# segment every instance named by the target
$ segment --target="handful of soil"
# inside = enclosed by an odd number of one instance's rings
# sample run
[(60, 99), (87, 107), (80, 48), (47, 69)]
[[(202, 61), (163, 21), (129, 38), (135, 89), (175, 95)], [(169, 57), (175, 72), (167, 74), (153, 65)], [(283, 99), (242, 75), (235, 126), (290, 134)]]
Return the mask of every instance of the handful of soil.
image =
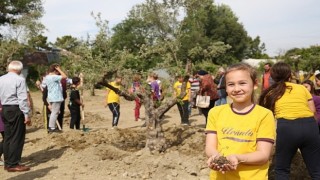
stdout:
[(213, 159), (212, 163), (214, 163), (218, 165), (220, 167), (222, 167), (224, 165), (230, 165), (231, 163), (231, 162), (227, 160), (225, 156), (220, 156), (218, 157)]

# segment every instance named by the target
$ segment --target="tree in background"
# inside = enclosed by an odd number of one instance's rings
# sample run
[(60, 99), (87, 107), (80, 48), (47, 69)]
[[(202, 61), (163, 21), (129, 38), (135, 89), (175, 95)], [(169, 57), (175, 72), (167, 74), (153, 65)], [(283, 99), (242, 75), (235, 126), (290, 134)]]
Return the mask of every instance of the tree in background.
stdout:
[(2, 0), (0, 3), (0, 27), (4, 31), (1, 31), (0, 38), (0, 73), (5, 72), (5, 68), (8, 61), (12, 59), (21, 59), (25, 52), (26, 53), (34, 48), (28, 46), (28, 41), (32, 42), (32, 39), (34, 39), (42, 33), (45, 27), (41, 23), (39, 20), (42, 16), (43, 12), (42, 1), (40, 0), (24, 0), (16, 1), (6, 0)]
[(263, 59), (267, 59), (270, 57), (265, 53), (266, 51), (265, 43), (261, 43), (260, 38), (258, 35), (256, 38), (252, 39), (250, 37), (250, 41), (249, 46), (246, 52), (245, 56), (246, 58)]
[(4, 39), (0, 41), (0, 75), (2, 75), (6, 73), (7, 64), (9, 60), (13, 57), (16, 52), (23, 47), (18, 41), (14, 40), (6, 39)]
[(92, 12), (92, 16), (96, 19), (96, 25), (99, 29), (98, 33), (93, 40), (88, 36), (86, 40), (78, 40), (69, 36), (65, 36), (61, 38), (57, 38), (56, 44), (64, 46), (71, 48), (68, 50), (73, 50), (73, 52), (62, 52), (63, 58), (64, 59), (63, 66), (68, 67), (68, 76), (77, 76), (81, 73), (84, 75), (85, 87), (90, 89), (91, 96), (95, 94), (94, 89), (96, 84), (103, 79), (105, 73), (116, 66), (109, 66), (109, 59), (108, 57), (110, 37), (108, 33), (108, 21), (101, 19), (101, 14), (97, 14), (96, 17)]
[[(211, 62), (218, 65), (225, 64), (230, 64), (242, 60), (244, 56), (245, 51), (248, 46), (248, 36), (242, 24), (239, 23), (237, 18), (229, 7), (225, 5), (215, 5), (212, 0), (196, 1), (198, 0), (192, 0), (188, 1), (184, 1), (184, 5), (186, 14), (182, 22), (183, 35), (181, 40), (182, 44), (180, 52), (181, 57), (187, 58), (188, 52), (189, 50), (197, 47), (202, 49), (206, 49), (214, 43), (221, 42), (227, 46), (232, 48), (227, 48), (226, 52), (217, 56), (211, 58)], [(202, 61), (205, 57), (199, 56), (192, 60), (192, 62)]]
[[(136, 6), (131, 10), (127, 19), (113, 29), (115, 31), (111, 41), (111, 46), (117, 50), (111, 49), (112, 57), (110, 62), (116, 62), (112, 59), (121, 59), (125, 62), (124, 66), (129, 69), (136, 68), (143, 71), (153, 68), (161, 68), (165, 69), (174, 77), (175, 72), (185, 73), (184, 68), (190, 59), (193, 63), (211, 62), (210, 67), (213, 64), (220, 64), (228, 62), (228, 59), (224, 59), (226, 52), (233, 56), (232, 52), (241, 48), (231, 46), (218, 39), (214, 39), (210, 27), (208, 15), (215, 16), (214, 11), (221, 12), (213, 6), (213, 2), (209, 0), (203, 2), (195, 1), (189, 4), (190, 1), (166, 1), (160, 2), (153, 0), (148, 0), (144, 3)], [(179, 101), (177, 98), (170, 98), (162, 102), (159, 106), (155, 106), (152, 101), (151, 96), (146, 93), (144, 100), (144, 105), (147, 113), (146, 117), (148, 133), (147, 138), (147, 147), (152, 150), (164, 151), (165, 147), (165, 141), (161, 125), (163, 114)], [(182, 7), (188, 7), (190, 12), (182, 20), (180, 13)], [(225, 35), (232, 44), (233, 41), (242, 42), (236, 36), (234, 40), (229, 36), (233, 35), (227, 33), (220, 36)], [(231, 24), (237, 23), (237, 19), (231, 16), (230, 21), (231, 27), (244, 27)], [(243, 39), (247, 39), (246, 32), (233, 32), (231, 29), (230, 32), (237, 34), (245, 35)], [(220, 18), (224, 18), (225, 13), (221, 13)], [(139, 64), (143, 65), (139, 69)]]
[(48, 39), (47, 37), (40, 34), (39, 35), (31, 37), (28, 41), (28, 45), (31, 49), (40, 50), (48, 50), (49, 48), (47, 40)]
[[(21, 21), (21, 17), (25, 18), (26, 19), (33, 19), (41, 17), (42, 11), (43, 13), (42, 1), (40, 0), (21, 0), (17, 1), (7, 0), (1, 0), (0, 3), (0, 26), (9, 25), (15, 24)], [(30, 24), (29, 24), (29, 26), (34, 26)], [(3, 34), (0, 34), (1, 38)]]
[(111, 46), (116, 48), (118, 51), (124, 50), (133, 54), (137, 58), (131, 58), (126, 65), (127, 68), (135, 68), (141, 71), (153, 68), (157, 66), (164, 66), (163, 64), (170, 64), (176, 66), (180, 61), (177, 57), (176, 53), (179, 45), (176, 41), (176, 32), (179, 30), (176, 26), (180, 25), (177, 20), (178, 14), (178, 9), (174, 6), (158, 2), (154, 0), (148, 0), (144, 3), (136, 6), (131, 9), (129, 13), (128, 18), (114, 28), (114, 33), (112, 40)]
[(208, 31), (208, 36), (212, 38), (212, 40), (221, 41), (233, 47), (227, 52), (225, 56), (218, 59), (220, 63), (224, 61), (224, 63), (229, 64), (235, 59), (235, 61), (241, 61), (244, 57), (245, 51), (248, 47), (249, 37), (247, 33), (242, 24), (238, 22), (238, 19), (231, 9), (231, 8), (225, 5), (217, 6), (215, 9), (209, 17), (208, 25), (206, 28)]
[(302, 70), (306, 72), (307, 72), (307, 74), (305, 78), (307, 79), (311, 76), (312, 76), (315, 71), (320, 69), (320, 46), (318, 45), (314, 45), (307, 48), (294, 48), (287, 51), (283, 57), (280, 57), (286, 62), (291, 65), (293, 69), (296, 74), (296, 77), (299, 77), (299, 71)]
[(148, 26), (143, 20), (136, 18), (131, 17), (129, 13), (129, 17), (122, 22), (118, 24), (112, 29), (114, 32), (111, 39), (111, 48), (115, 50), (121, 50), (126, 49), (134, 54), (138, 54), (139, 51), (141, 46), (142, 45), (147, 43)]
[(68, 51), (74, 52), (75, 48), (79, 45), (80, 45), (80, 41), (76, 38), (71, 36), (72, 35), (68, 35), (60, 37), (57, 38), (55, 44), (54, 42), (54, 46), (58, 47), (59, 48), (64, 49)]
[[(131, 54), (125, 64), (126, 68), (136, 69), (139, 71), (143, 71), (147, 69), (162, 68), (168, 68), (168, 71), (175, 72), (177, 68), (184, 68), (188, 63), (195, 64), (205, 62), (211, 62), (216, 65), (229, 64), (240, 61), (244, 58), (246, 53), (251, 49), (251, 39), (247, 34), (242, 24), (239, 23), (237, 18), (229, 7), (224, 5), (215, 5), (212, 0), (206, 0), (202, 1), (192, 0), (187, 1), (183, 0), (165, 1), (147, 0), (144, 3), (137, 5), (131, 9), (127, 18), (123, 21), (113, 28), (114, 33), (111, 39), (111, 57), (113, 52), (124, 51)], [(170, 71), (171, 67), (176, 68)], [(260, 42), (260, 38), (256, 39)]]
[(301, 54), (301, 66), (302, 70), (314, 72), (315, 70), (319, 70), (320, 68), (320, 46), (318, 45), (314, 45), (307, 48), (303, 48)]

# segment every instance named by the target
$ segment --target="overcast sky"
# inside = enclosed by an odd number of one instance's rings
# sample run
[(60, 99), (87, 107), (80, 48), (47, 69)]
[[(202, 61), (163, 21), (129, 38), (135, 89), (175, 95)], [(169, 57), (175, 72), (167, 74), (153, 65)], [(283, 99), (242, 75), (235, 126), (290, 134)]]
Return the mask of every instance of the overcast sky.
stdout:
[[(268, 54), (272, 56), (284, 51), (296, 47), (300, 48), (320, 44), (320, 0), (215, 0), (216, 3), (220, 4), (222, 3), (230, 6), (233, 11), (239, 19), (239, 22), (243, 24), (249, 35), (252, 37), (260, 36), (262, 42), (265, 42)], [(97, 31), (94, 20), (90, 14), (92, 11), (96, 13), (101, 12), (102, 18), (108, 20), (111, 27), (125, 19), (130, 9), (136, 4), (144, 2), (144, 0), (45, 0), (44, 5), (45, 12), (42, 21), (48, 30), (45, 34), (49, 39), (53, 43), (57, 38), (66, 35), (71, 35), (75, 37), (86, 37), (87, 33), (92, 34)]]

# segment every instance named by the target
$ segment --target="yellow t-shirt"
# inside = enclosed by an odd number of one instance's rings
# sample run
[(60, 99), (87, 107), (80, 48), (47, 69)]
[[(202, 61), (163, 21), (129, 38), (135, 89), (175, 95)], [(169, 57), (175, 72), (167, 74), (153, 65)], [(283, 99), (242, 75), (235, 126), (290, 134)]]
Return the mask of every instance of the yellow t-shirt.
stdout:
[[(206, 128), (206, 133), (217, 133), (217, 149), (220, 154), (227, 156), (233, 154), (242, 154), (255, 152), (257, 147), (257, 141), (267, 141), (274, 144), (275, 134), (275, 122), (274, 117), (271, 111), (258, 105), (254, 105), (253, 108), (246, 113), (238, 113), (234, 112), (229, 104), (224, 104), (226, 105), (216, 106), (210, 110), (208, 116), (208, 122)], [(241, 180), (268, 180), (268, 174), (269, 162), (262, 165), (251, 165), (239, 164), (236, 171), (229, 171), (224, 174), (217, 171), (211, 170), (210, 175), (211, 180), (215, 179), (220, 180), (220, 179)]]
[(291, 120), (298, 118), (310, 117), (314, 116), (313, 112), (310, 109), (308, 105), (308, 100), (312, 100), (312, 96), (308, 90), (302, 85), (286, 82), (286, 86), (291, 86), (292, 88), (291, 90), (287, 89), (284, 94), (280, 99), (276, 101), (275, 106), (275, 114), (276, 118), (283, 118)]
[[(182, 83), (178, 81), (177, 82), (176, 81), (174, 85), (174, 89), (177, 97), (178, 96), (179, 96), (181, 92)], [(183, 98), (182, 100), (189, 100), (190, 95), (190, 91), (191, 85), (189, 82), (187, 82), (186, 87), (186, 94)]]
[(309, 80), (314, 81), (315, 79), (315, 75), (314, 74), (310, 76), (309, 79)]
[[(120, 103), (120, 96), (117, 94), (112, 90), (108, 88), (106, 89), (110, 91), (109, 92), (107, 97), (107, 101), (108, 105), (110, 103)], [(121, 87), (121, 86), (116, 84), (115, 82), (112, 82), (109, 84), (116, 88), (120, 89)]]

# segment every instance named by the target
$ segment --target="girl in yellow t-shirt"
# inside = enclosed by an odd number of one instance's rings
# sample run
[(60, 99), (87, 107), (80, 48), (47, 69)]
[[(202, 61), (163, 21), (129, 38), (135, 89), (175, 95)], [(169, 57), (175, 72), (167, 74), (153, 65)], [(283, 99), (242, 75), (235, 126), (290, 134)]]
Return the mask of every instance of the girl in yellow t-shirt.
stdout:
[(310, 93), (303, 85), (291, 83), (291, 69), (289, 65), (283, 62), (278, 62), (271, 68), (271, 76), (275, 83), (261, 94), (259, 102), (262, 106), (272, 110), (277, 120), (277, 131), (275, 160), (275, 179), (290, 179), (290, 169), (291, 161), (299, 148), (309, 173), (312, 179), (320, 179), (320, 145), (319, 130), (316, 121), (314, 117), (315, 113), (315, 109), (314, 102)]
[[(120, 115), (120, 98), (119, 94), (118, 94), (114, 91), (108, 88), (107, 87), (106, 98), (106, 103), (113, 115), (112, 122), (112, 128), (116, 128), (118, 124)], [(120, 89), (121, 87), (122, 77), (118, 76), (116, 76), (115, 80), (109, 84), (116, 88)]]
[[(208, 122), (206, 128), (206, 145), (205, 150), (208, 157), (207, 165), (212, 169), (210, 173), (210, 179), (223, 179), (238, 180), (251, 179), (268, 180), (269, 159), (272, 149), (275, 137), (275, 124), (274, 117), (271, 111), (267, 109), (255, 104), (253, 100), (254, 94), (254, 90), (257, 86), (257, 72), (248, 64), (241, 63), (230, 66), (227, 70), (225, 75), (226, 87), (226, 91), (233, 102), (232, 104), (227, 104), (215, 107), (209, 111)], [(215, 161), (221, 156), (225, 156), (229, 162), (222, 165)]]

